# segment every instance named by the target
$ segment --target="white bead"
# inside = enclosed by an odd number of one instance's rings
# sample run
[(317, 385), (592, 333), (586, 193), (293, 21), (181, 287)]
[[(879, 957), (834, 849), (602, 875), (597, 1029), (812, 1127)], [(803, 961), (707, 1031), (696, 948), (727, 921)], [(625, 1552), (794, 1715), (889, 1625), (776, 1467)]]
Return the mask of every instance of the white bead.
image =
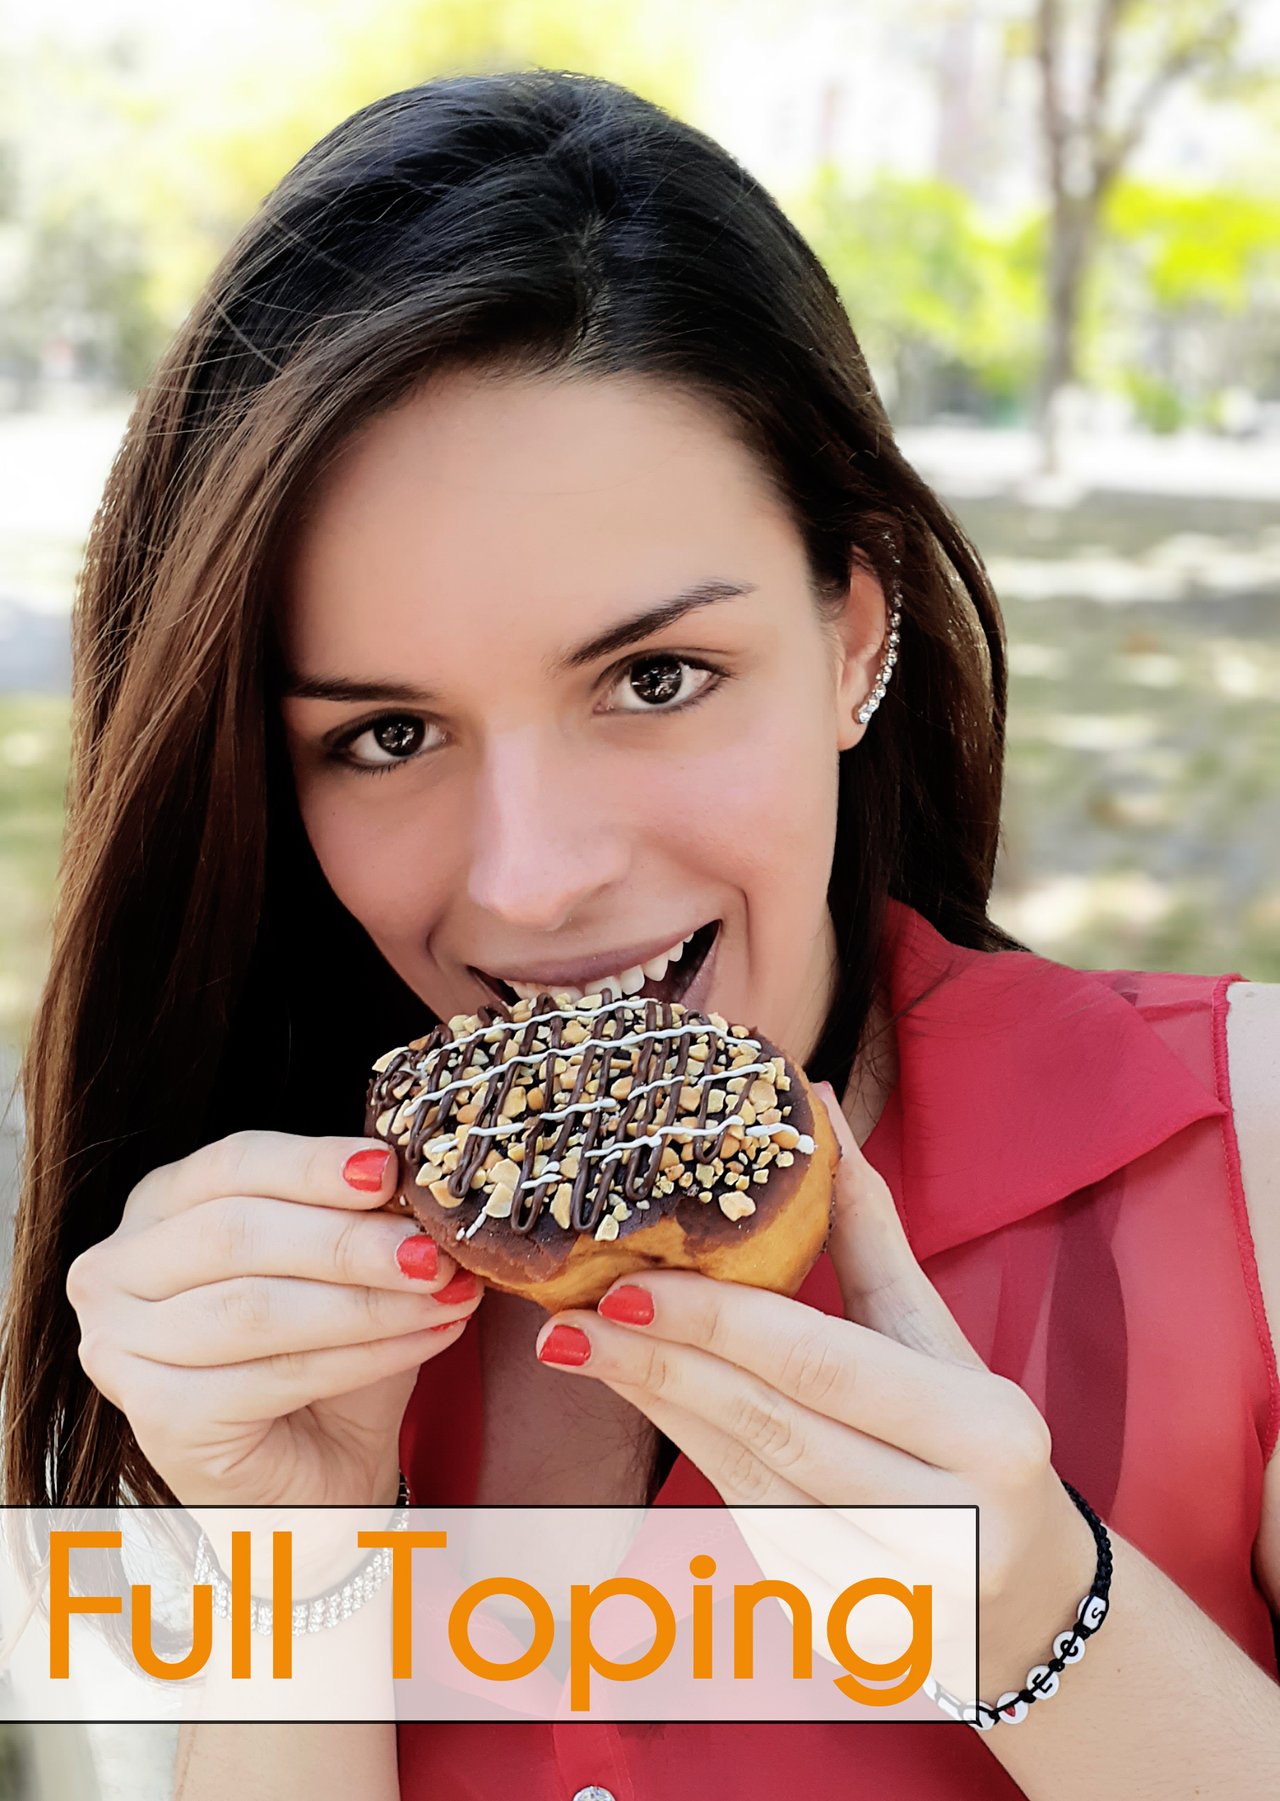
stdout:
[(1010, 1691), (1000, 1697), (995, 1704), (1002, 1723), (1017, 1725), (1026, 1719), (1031, 1704), (1023, 1700), (1019, 1700), (1016, 1692)]
[(1082, 1600), (1079, 1607), (1077, 1617), (1082, 1626), (1094, 1632), (1100, 1625), (1108, 1612), (1108, 1602), (1106, 1598), (1091, 1594)]
[(1076, 1635), (1073, 1630), (1064, 1630), (1053, 1641), (1053, 1656), (1067, 1664), (1074, 1664), (1081, 1660), (1085, 1653), (1086, 1641)]
[(1048, 1665), (1041, 1664), (1033, 1667), (1028, 1673), (1025, 1687), (1036, 1691), (1039, 1698), (1050, 1698), (1057, 1692), (1060, 1682), (1059, 1674), (1051, 1670)]
[(981, 1732), (990, 1731), (998, 1722), (983, 1703), (973, 1703), (964, 1709), (962, 1717), (965, 1722)]

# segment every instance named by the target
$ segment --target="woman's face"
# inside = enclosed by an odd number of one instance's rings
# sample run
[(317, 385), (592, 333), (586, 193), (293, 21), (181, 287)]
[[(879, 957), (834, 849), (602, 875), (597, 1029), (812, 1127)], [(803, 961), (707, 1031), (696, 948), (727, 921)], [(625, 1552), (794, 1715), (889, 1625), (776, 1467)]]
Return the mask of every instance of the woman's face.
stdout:
[(548, 987), (663, 995), (755, 1027), (803, 1060), (816, 1044), (834, 982), (833, 937), (826, 901), (836, 822), (838, 753), (863, 735), (854, 715), (871, 688), (885, 626), (882, 592), (871, 576), (856, 572), (841, 616), (823, 621), (811, 596), (801, 540), (757, 465), (709, 408), (668, 387), (629, 378), (560, 380), (450, 372), (361, 430), (329, 470), (296, 534), (280, 618), (289, 677), (283, 711), (304, 825), (329, 884), (401, 977), (442, 1018)]

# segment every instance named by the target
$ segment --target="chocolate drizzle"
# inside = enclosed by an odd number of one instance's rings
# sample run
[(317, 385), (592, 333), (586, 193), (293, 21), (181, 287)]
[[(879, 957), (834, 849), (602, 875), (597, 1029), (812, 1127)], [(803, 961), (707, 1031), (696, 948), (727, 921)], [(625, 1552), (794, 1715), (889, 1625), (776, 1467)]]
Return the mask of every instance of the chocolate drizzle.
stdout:
[[(778, 1066), (755, 1039), (729, 1029), (719, 1017), (689, 1012), (674, 1002), (624, 999), (589, 1007), (539, 995), (524, 1018), (487, 1009), (438, 1027), (429, 1037), (383, 1058), (370, 1090), (370, 1116), (384, 1136), (403, 1145), (411, 1168), (434, 1164), (456, 1148), (457, 1161), (444, 1179), (452, 1205), (486, 1185), (491, 1152), (497, 1151), (510, 1187), (509, 1227), (519, 1235), (532, 1232), (561, 1184), (570, 1183), (567, 1224), (573, 1232), (595, 1232), (608, 1208), (648, 1206), (670, 1146), (705, 1140), (702, 1163), (721, 1157), (730, 1131), (811, 1152), (814, 1143), (784, 1124), (789, 1105), (781, 1091), (775, 1096), (782, 1123), (748, 1121), (730, 1102), (758, 1075), (783, 1088)], [(470, 1230), (499, 1213), (484, 1205)], [(720, 1092), (722, 1117), (711, 1120), (712, 1095)], [(575, 1057), (578, 1064), (566, 1096), (567, 1077)]]

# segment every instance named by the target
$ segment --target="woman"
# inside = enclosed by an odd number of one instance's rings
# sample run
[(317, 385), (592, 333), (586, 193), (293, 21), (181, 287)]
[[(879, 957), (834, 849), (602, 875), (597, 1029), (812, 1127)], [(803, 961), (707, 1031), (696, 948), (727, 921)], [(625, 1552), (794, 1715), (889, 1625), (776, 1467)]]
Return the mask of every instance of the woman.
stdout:
[[(794, 1777), (917, 1797), (1071, 1793), (1088, 1754), (1092, 1794), (1249, 1794), (1280, 1739), (1268, 1606), (1280, 1606), (1280, 1503), (1273, 1460), (1276, 1376), (1225, 1096), (1226, 980), (1080, 975), (1027, 955), (986, 918), (999, 818), (1006, 671), (999, 613), (976, 553), (899, 453), (836, 295), (808, 249), (754, 181), (705, 138), (609, 83), (544, 73), (434, 82), (364, 109), (301, 160), (231, 250), (136, 411), (90, 545), (77, 625), (76, 754), (54, 962), (27, 1063), (31, 1147), (6, 1345), (9, 1500), (377, 1504), (395, 1495), (399, 1462), (421, 1501), (978, 1500), (982, 1508), (984, 1680), (1015, 1690), (1093, 1579), (1094, 1540), (1059, 1478), (1075, 1480), (1112, 1523), (1116, 1605), (1087, 1661), (1020, 1731), (840, 1734), (834, 1727), (402, 1728), (374, 1726), (201, 1728), (184, 1741), (178, 1792), (195, 1801), (251, 1779), (255, 1796), (568, 1794), (770, 1793)], [(478, 1286), (378, 1212), (396, 1176), (383, 1145), (324, 1135), (353, 1124), (374, 1055), (523, 982), (595, 983), (650, 962), (647, 984), (750, 1020), (826, 1081), (844, 1155), (831, 1249), (797, 1301), (660, 1271), (558, 1322)], [(1231, 1014), (1235, 1121), (1255, 1175), (1276, 1139), (1262, 1077), (1280, 1039), (1273, 995), (1254, 990)], [(1264, 1268), (1277, 1268), (1277, 1228), (1253, 1209)], [(1179, 1468), (1201, 1483), (1213, 1458), (1214, 1507), (1181, 1492)], [(1190, 1354), (1170, 1364), (1175, 1307)], [(1187, 1432), (1150, 1435), (1185, 1405)]]

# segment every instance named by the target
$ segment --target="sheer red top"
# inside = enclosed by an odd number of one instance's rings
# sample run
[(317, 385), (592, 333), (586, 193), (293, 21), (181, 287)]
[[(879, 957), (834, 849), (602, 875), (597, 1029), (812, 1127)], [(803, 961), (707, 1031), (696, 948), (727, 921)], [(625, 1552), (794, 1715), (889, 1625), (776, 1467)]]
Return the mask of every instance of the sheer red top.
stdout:
[[(913, 909), (891, 902), (882, 951), (897, 1033), (900, 1078), (863, 1152), (886, 1178), (917, 1258), (990, 1368), (1022, 1385), (1052, 1429), (1055, 1467), (1117, 1532), (1141, 1549), (1270, 1674), (1278, 1672), (1271, 1614), (1251, 1570), (1265, 1467), (1280, 1430), (1280, 1388), (1242, 1191), (1225, 1056), (1226, 988), (1241, 977), (1077, 971), (1025, 952), (980, 953), (953, 946)], [(961, 1724), (702, 1724), (576, 1724), (402, 1724), (398, 1733), (404, 1801), (567, 1801), (593, 1786), (618, 1801), (674, 1801), (715, 1793), (768, 1801), (798, 1785), (848, 1798), (905, 1795), (913, 1801), (993, 1801), (1021, 1793), (973, 1730)], [(474, 1494), (480, 1446), (480, 1370), (474, 1334), (467, 1334), (423, 1370), (402, 1429), (403, 1464), (417, 1503), (465, 1506)], [(656, 1504), (719, 1504), (710, 1482), (681, 1454)], [(822, 1257), (798, 1299), (829, 1312), (840, 1311), (834, 1273)], [(448, 1443), (447, 1473), (433, 1466), (432, 1445)]]

